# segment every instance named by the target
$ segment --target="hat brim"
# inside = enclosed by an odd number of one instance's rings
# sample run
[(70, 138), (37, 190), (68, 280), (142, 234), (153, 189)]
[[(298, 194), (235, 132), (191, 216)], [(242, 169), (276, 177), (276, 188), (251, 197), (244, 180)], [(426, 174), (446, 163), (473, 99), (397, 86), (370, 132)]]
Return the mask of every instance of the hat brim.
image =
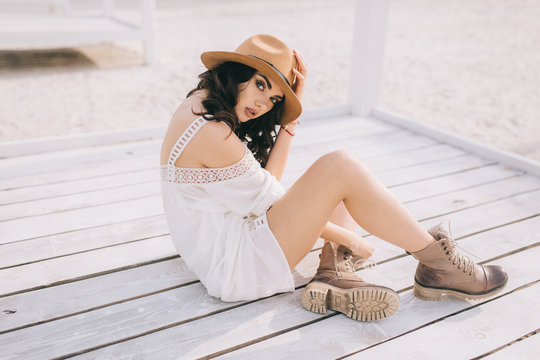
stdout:
[(279, 124), (284, 125), (297, 119), (300, 115), (302, 111), (302, 106), (300, 101), (292, 89), (275, 69), (265, 62), (256, 58), (232, 52), (216, 51), (212, 51), (210, 52), (205, 52), (201, 54), (201, 59), (204, 65), (209, 69), (211, 69), (227, 61), (236, 62), (249, 66), (259, 71), (270, 78), (274, 84), (277, 84), (283, 91), (285, 100), (284, 101), (282, 115)]

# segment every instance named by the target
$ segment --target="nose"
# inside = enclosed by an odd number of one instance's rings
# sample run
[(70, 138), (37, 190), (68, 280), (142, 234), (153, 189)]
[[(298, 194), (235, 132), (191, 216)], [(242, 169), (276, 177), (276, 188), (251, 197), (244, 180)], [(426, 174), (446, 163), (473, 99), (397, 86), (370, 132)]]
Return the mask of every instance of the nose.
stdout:
[(256, 101), (256, 105), (260, 110), (265, 111), (268, 109), (269, 104), (270, 100), (265, 97), (261, 97)]

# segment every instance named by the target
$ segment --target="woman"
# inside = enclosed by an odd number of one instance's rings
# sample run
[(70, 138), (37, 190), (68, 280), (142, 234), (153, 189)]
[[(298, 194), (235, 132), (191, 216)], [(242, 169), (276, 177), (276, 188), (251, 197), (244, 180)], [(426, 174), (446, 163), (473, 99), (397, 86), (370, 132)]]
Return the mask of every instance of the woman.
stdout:
[(468, 299), (486, 297), (502, 289), (507, 281), (506, 272), (501, 267), (477, 265), (456, 250), (454, 241), (442, 227), (437, 226), (426, 232), (394, 197), (370, 173), (361, 163), (341, 150), (319, 158), (287, 192), (279, 185), (302, 108), (300, 102), (307, 74), (307, 66), (301, 55), (270, 35), (256, 35), (243, 42), (235, 52), (204, 52), (200, 59), (209, 70), (200, 75), (200, 81), (174, 114), (164, 139), (161, 154), (161, 170), (164, 207), (173, 242), (187, 265), (201, 281), (211, 295), (226, 301), (250, 300), (295, 289), (291, 271), (310, 250), (319, 237), (326, 239), (317, 273), (303, 293), (302, 304), (308, 310), (325, 314), (328, 308), (340, 311), (353, 319), (367, 321), (381, 319), (396, 312), (400, 297), (392, 289), (365, 282), (354, 274), (356, 260), (370, 256), (374, 249), (353, 231), (357, 223), (371, 233), (410, 252), (419, 262), (415, 277), (414, 294), (421, 298), (435, 300), (444, 295), (453, 295)]

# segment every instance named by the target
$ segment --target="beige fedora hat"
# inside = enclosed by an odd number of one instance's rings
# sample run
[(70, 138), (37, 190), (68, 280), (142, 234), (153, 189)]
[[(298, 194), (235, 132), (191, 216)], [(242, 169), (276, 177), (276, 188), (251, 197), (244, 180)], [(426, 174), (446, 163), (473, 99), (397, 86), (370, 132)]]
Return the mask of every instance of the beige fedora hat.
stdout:
[(267, 76), (276, 84), (281, 88), (284, 94), (284, 100), (282, 117), (280, 121), (282, 125), (286, 124), (298, 118), (302, 111), (302, 107), (300, 101), (292, 89), (295, 76), (292, 69), (297, 67), (297, 61), (291, 49), (282, 41), (270, 35), (260, 34), (251, 37), (244, 41), (234, 52), (216, 51), (205, 52), (201, 54), (201, 59), (204, 64), (209, 70), (220, 64), (228, 61), (242, 63), (255, 69)]

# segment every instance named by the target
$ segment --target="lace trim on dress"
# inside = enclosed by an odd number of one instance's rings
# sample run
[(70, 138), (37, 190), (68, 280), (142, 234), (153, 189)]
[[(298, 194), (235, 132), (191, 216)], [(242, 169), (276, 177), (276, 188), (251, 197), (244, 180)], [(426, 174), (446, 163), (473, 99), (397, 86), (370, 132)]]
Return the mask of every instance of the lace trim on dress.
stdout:
[(246, 173), (256, 161), (251, 152), (246, 145), (246, 150), (242, 159), (233, 165), (221, 168), (180, 168), (173, 165), (161, 165), (161, 179), (165, 181), (183, 184), (206, 184), (229, 180), (236, 178)]
[(200, 129), (207, 121), (201, 116), (193, 121), (178, 139), (171, 151), (169, 155), (168, 165), (174, 165), (174, 164), (184, 149), (191, 139)]

